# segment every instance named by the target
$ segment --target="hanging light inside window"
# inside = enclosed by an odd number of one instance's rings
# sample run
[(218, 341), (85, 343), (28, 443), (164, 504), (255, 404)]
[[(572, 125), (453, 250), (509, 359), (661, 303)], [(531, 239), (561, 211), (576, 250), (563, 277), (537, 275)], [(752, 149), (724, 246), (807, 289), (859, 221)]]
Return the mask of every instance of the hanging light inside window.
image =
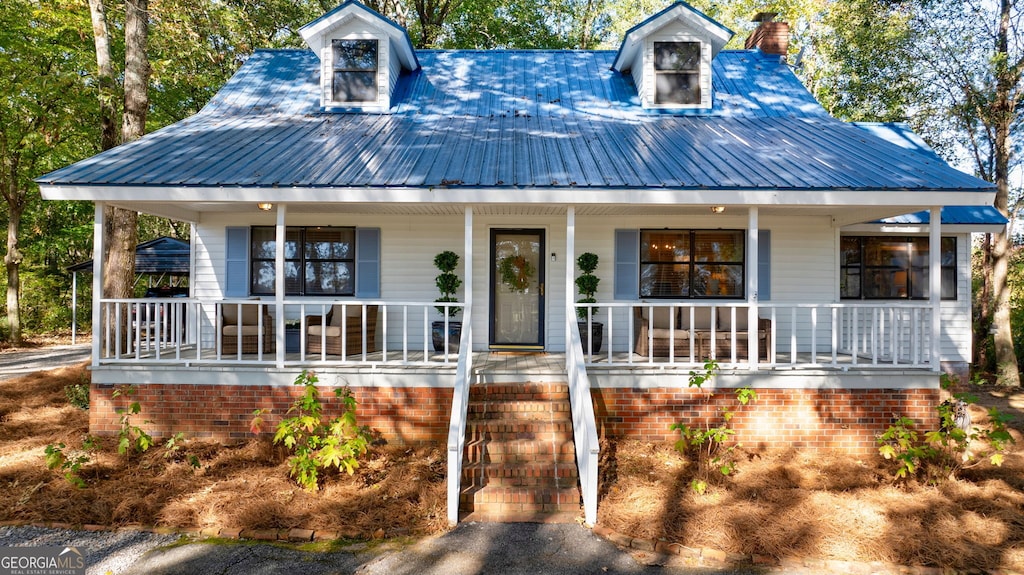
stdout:
[(268, 202), (260, 202), (262, 203), (257, 203), (257, 206), (259, 210), (264, 211), (269, 211), (273, 209), (273, 204)]

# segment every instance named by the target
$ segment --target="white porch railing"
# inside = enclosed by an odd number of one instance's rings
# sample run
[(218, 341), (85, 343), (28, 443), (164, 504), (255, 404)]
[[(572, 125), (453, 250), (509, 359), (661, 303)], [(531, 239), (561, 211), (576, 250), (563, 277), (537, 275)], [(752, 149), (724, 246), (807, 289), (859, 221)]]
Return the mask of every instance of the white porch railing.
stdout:
[(567, 358), (569, 391), (576, 457), (584, 506), (585, 523), (592, 525), (596, 524), (597, 518), (598, 488), (598, 466), (600, 451), (589, 378), (588, 379), (579, 329), (577, 322), (569, 322), (569, 341), (567, 346)]
[(585, 310), (584, 329), (600, 317), (604, 324), (604, 343), (599, 353), (592, 348), (593, 338), (588, 338), (587, 349), (583, 350), (586, 366), (700, 366), (707, 358), (714, 358), (724, 367), (750, 367), (750, 354), (756, 353), (758, 368), (905, 368), (932, 369), (931, 350), (931, 326), (933, 309), (928, 302), (911, 301), (868, 303), (758, 303), (758, 323), (751, 325), (747, 320), (749, 305), (744, 302), (653, 302), (608, 302), (592, 304), (574, 304), (574, 308)]
[[(465, 308), (464, 303), (457, 303), (292, 299), (283, 303), (284, 331), (277, 316), (281, 313), (274, 301), (247, 299), (204, 300), (180, 298), (104, 299), (99, 302), (101, 325), (93, 328), (100, 342), (97, 362), (101, 364), (135, 363), (140, 364), (189, 364), (211, 362), (227, 364), (273, 364), (279, 360), (277, 350), (284, 347), (284, 365), (326, 365), (359, 363), (420, 365), (455, 363), (455, 351), (434, 352), (432, 323), (442, 322), (440, 338), (442, 350), (454, 349), (450, 315), (438, 313), (437, 309)], [(332, 323), (333, 331), (323, 328), (321, 318), (333, 310), (345, 318)], [(312, 326), (321, 327), (313, 335)]]
[(465, 443), (470, 384), (472, 376), (472, 330), (469, 318), (470, 313), (467, 309), (465, 316), (465, 326), (461, 334), (459, 357), (456, 372), (447, 448), (447, 504), (449, 524), (453, 526), (458, 523), (460, 502), (462, 465)]

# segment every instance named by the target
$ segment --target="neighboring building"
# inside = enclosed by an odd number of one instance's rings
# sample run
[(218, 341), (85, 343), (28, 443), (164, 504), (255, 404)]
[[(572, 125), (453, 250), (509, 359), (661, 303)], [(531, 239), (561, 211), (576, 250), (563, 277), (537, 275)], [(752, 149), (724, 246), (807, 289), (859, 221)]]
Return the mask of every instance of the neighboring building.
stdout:
[[(39, 179), (44, 198), (97, 201), (96, 245), (103, 245), (102, 207), (108, 204), (192, 223), (191, 298), (161, 301), (170, 330), (125, 323), (125, 302), (95, 300), (92, 431), (114, 433), (112, 385), (133, 383), (156, 434), (178, 431), (222, 438), (245, 438), (254, 408), (288, 409), (291, 383), (302, 369), (315, 369), (325, 385), (350, 385), (360, 401), (358, 416), (392, 442), (448, 444), (452, 493), (458, 498), (469, 384), (543, 382), (569, 386), (575, 445), (588, 521), (595, 520), (597, 434), (671, 440), (670, 423), (696, 417), (688, 374), (713, 355), (723, 367), (713, 389), (753, 386), (761, 398), (736, 417), (739, 440), (749, 447), (801, 446), (866, 453), (896, 413), (934, 425), (941, 369), (964, 373), (971, 359), (970, 233), (1002, 229), (992, 185), (948, 167), (904, 125), (851, 125), (828, 116), (780, 57), (780, 22), (755, 34), (751, 50), (722, 50), (733, 33), (682, 2), (673, 4), (629, 31), (618, 51), (415, 51), (405, 30), (358, 3), (349, 1), (301, 30), (311, 49), (257, 51), (199, 114)], [(434, 352), (436, 254), (446, 249), (460, 254), (459, 331), (441, 326)], [(604, 331), (576, 327), (575, 258), (585, 251), (600, 256), (597, 314)], [(308, 318), (334, 309), (329, 326)], [(602, 350), (587, 353), (600, 333)]]

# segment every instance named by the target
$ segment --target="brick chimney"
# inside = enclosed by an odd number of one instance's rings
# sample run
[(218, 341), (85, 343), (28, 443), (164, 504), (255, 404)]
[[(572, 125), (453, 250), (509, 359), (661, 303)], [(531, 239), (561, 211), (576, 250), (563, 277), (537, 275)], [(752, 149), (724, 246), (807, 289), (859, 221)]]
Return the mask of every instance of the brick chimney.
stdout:
[(745, 48), (750, 49), (758, 46), (764, 53), (784, 56), (787, 54), (789, 39), (789, 25), (785, 22), (777, 22), (773, 20), (778, 13), (768, 12), (761, 12), (756, 15), (752, 21), (760, 23), (745, 42)]

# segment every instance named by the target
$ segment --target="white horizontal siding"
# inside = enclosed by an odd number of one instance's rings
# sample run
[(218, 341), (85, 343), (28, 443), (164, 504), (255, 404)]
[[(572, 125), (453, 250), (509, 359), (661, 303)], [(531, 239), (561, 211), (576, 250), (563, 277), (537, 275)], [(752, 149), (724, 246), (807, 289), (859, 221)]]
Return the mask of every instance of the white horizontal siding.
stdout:
[[(288, 225), (360, 226), (381, 228), (382, 268), (382, 299), (394, 301), (432, 301), (439, 296), (434, 285), (433, 257), (442, 250), (451, 250), (463, 256), (464, 216), (374, 216), (345, 214), (288, 214)], [(766, 303), (838, 303), (838, 232), (827, 217), (761, 217), (761, 228), (771, 230), (771, 301)], [(490, 314), (490, 230), (496, 228), (538, 228), (546, 231), (545, 266), (545, 341), (548, 351), (561, 352), (565, 350), (564, 329), (567, 308), (565, 277), (567, 264), (578, 275), (572, 256), (566, 254), (565, 217), (558, 216), (475, 215), (473, 235), (474, 309), (474, 349), (481, 350), (488, 346)], [(747, 216), (728, 214), (723, 215), (650, 217), (577, 216), (575, 244), (577, 254), (590, 250), (601, 258), (596, 274), (602, 279), (596, 299), (600, 301), (613, 301), (614, 230), (673, 228), (696, 229), (746, 229)], [(196, 226), (194, 293), (197, 298), (217, 299), (223, 296), (224, 276), (225, 227), (275, 224), (274, 212), (261, 214), (210, 216)], [(970, 240), (967, 234), (958, 237), (958, 300), (942, 302), (942, 330), (941, 353), (944, 361), (971, 361), (970, 283)], [(615, 349), (623, 350), (628, 345), (627, 316), (622, 312), (614, 318)], [(777, 324), (779, 351), (788, 351), (790, 324), (787, 311), (779, 313)], [(819, 314), (818, 350), (825, 350), (831, 345), (830, 314)], [(389, 317), (389, 339), (399, 337), (400, 316)], [(798, 341), (809, 342), (810, 327), (804, 322), (798, 322)], [(415, 337), (408, 342), (414, 349), (422, 347), (418, 329), (413, 330)], [(602, 309), (595, 319), (606, 322), (608, 309)], [(467, 262), (463, 259), (457, 273), (464, 278)], [(398, 340), (391, 340), (388, 348), (397, 349)], [(556, 253), (556, 261), (551, 261), (550, 253)], [(441, 316), (432, 312), (432, 320)], [(766, 308), (761, 317), (770, 315)]]

